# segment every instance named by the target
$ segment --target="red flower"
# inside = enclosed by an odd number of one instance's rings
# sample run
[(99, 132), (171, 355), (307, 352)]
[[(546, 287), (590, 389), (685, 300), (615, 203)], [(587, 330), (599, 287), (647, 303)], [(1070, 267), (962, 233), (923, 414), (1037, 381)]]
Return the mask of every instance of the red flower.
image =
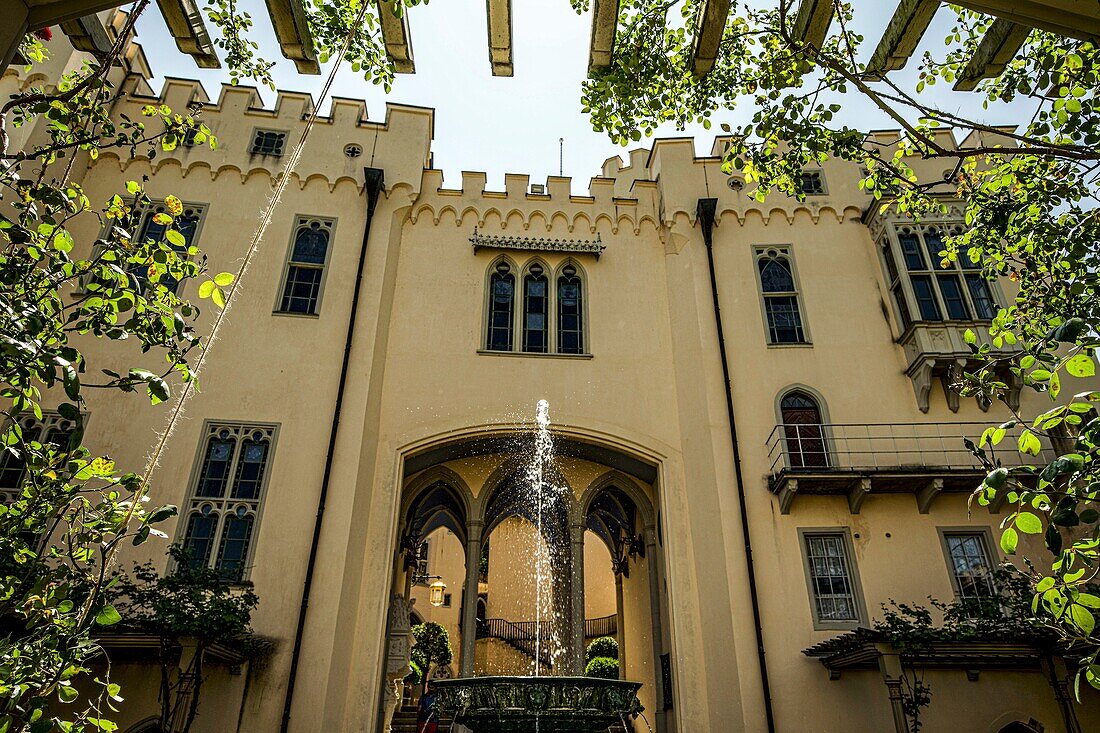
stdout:
[(46, 41), (52, 40), (52, 31), (48, 26), (39, 30), (34, 31), (33, 35), (41, 40)]

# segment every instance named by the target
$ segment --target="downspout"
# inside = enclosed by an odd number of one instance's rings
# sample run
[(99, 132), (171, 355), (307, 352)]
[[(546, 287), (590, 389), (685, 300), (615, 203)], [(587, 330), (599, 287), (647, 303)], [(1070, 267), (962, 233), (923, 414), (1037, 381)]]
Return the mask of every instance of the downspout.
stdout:
[(366, 217), (351, 303), (338, 388), (334, 408), (310, 548), (289, 671), (280, 732), (288, 732), (296, 680), (303, 642), (306, 618), (312, 587), (327, 496), (329, 489), (343, 401), (347, 383), (351, 351), (363, 278), (363, 272), (373, 215), (383, 186), (384, 170), (368, 167), (364, 169), (367, 202)]
[(702, 231), (706, 249), (711, 291), (723, 377), (727, 412), (733, 455), (736, 486), (744, 544), (750, 595), (768, 732), (774, 733), (775, 725), (763, 637), (759, 600), (749, 527), (739, 444), (737, 435), (730, 374), (719, 302), (717, 281), (714, 261), (712, 232), (715, 220), (717, 199), (713, 198), (698, 199), (697, 215)]

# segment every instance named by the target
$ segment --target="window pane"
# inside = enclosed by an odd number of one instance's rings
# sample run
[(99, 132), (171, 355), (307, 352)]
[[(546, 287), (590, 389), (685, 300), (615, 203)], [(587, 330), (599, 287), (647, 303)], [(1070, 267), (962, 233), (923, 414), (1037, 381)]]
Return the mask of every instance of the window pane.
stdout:
[(981, 274), (966, 274), (966, 282), (978, 319), (990, 320), (995, 317), (998, 309), (990, 290), (989, 283)]
[(764, 293), (781, 293), (796, 292), (789, 262), (782, 258), (772, 258), (766, 257), (760, 259), (758, 264), (760, 273), (762, 289)]
[(983, 535), (976, 534), (953, 534), (944, 536), (949, 550), (952, 570), (960, 596), (964, 600), (977, 600), (994, 597), (996, 593), (992, 578), (992, 568), (986, 548)]
[(203, 497), (224, 497), (233, 452), (235, 445), (235, 440), (226, 433), (225, 437), (210, 437), (196, 495)]
[(933, 289), (931, 277), (926, 275), (912, 276), (911, 280), (922, 320), (937, 321), (942, 319)]
[(769, 333), (770, 343), (805, 343), (805, 336), (801, 321), (798, 305), (797, 296), (765, 296), (765, 304)]
[(243, 575), (244, 565), (252, 532), (253, 518), (240, 512), (227, 518), (222, 533), (217, 562), (215, 566), (222, 578), (233, 581), (240, 580)]
[(559, 336), (558, 349), (559, 353), (574, 354), (583, 353), (582, 323), (582, 292), (580, 280), (574, 276), (563, 276), (558, 279), (558, 307), (559, 319), (558, 326)]
[(814, 596), (814, 603), (818, 619), (822, 621), (858, 621), (858, 614), (853, 590), (848, 570), (848, 560), (843, 535), (807, 535), (805, 539), (810, 578)]
[(970, 318), (969, 311), (963, 293), (961, 284), (957, 275), (937, 275), (940, 290), (949, 319), (966, 320)]
[(280, 312), (311, 314), (316, 314), (318, 309), (319, 292), (323, 274), (323, 269), (318, 267), (309, 267), (292, 264), (288, 266), (287, 276), (280, 308)]
[(217, 516), (209, 511), (207, 506), (200, 512), (192, 513), (189, 518), (183, 546), (189, 557), (190, 564), (194, 567), (201, 567), (206, 565), (209, 561), (213, 544), (217, 520)]
[(920, 250), (919, 240), (915, 232), (898, 232), (899, 243), (906, 264), (906, 268), (911, 271), (926, 269), (924, 259)]
[(261, 485), (264, 473), (268, 447), (267, 443), (263, 440), (249, 439), (242, 443), (241, 455), (238, 460), (236, 479), (231, 493), (234, 498), (255, 499), (259, 497)]
[(547, 296), (548, 282), (544, 276), (527, 275), (524, 280), (525, 293), (524, 300), (524, 317), (523, 352), (545, 353), (548, 349), (547, 338), (547, 330), (548, 300)]
[(945, 249), (942, 233), (937, 229), (928, 229), (923, 234), (929, 259), (931, 269), (942, 269), (941, 264), (943, 256), (939, 253)]
[(900, 282), (891, 288), (891, 290), (901, 318), (903, 328), (907, 328), (912, 322), (911, 313)]
[(324, 265), (326, 258), (329, 240), (329, 233), (320, 227), (319, 223), (313, 222), (307, 227), (300, 228), (296, 236), (292, 256), (292, 261), (298, 263)]
[(507, 274), (506, 264), (504, 272), (499, 271), (493, 274), (490, 280), (489, 322), (488, 327), (487, 346), (488, 350), (507, 351), (512, 350), (512, 334), (514, 295), (514, 278), (511, 274)]

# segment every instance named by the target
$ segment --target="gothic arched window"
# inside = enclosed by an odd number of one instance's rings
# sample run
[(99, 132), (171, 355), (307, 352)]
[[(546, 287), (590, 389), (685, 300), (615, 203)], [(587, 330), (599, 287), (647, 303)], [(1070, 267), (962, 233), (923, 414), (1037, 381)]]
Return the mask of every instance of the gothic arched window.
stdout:
[(323, 277), (328, 257), (333, 222), (303, 217), (299, 219), (287, 267), (279, 311), (285, 313), (316, 315), (319, 309), (319, 300)]
[(785, 250), (764, 249), (759, 251), (757, 261), (768, 331), (768, 342), (774, 344), (808, 343), (800, 311), (798, 293), (789, 256)]
[(530, 266), (524, 280), (523, 331), (523, 352), (546, 353), (548, 348), (549, 282), (543, 266), (536, 262)]
[(511, 267), (505, 260), (497, 263), (490, 278), (486, 348), (493, 351), (511, 351), (513, 347), (513, 322), (515, 291), (515, 277), (511, 271)]
[(578, 274), (577, 267), (570, 263), (562, 269), (557, 281), (558, 313), (558, 352), (566, 354), (584, 354), (583, 313), (583, 293), (582, 282)]
[(820, 408), (816, 400), (805, 391), (797, 390), (785, 394), (780, 403), (780, 409), (786, 447), (788, 468), (828, 467), (829, 463), (824, 437), (824, 427)]
[(200, 469), (187, 509), (182, 544), (192, 565), (212, 567), (226, 580), (239, 581), (245, 576), (251, 543), (262, 497), (264, 480), (274, 437), (274, 427), (217, 424), (209, 426)]

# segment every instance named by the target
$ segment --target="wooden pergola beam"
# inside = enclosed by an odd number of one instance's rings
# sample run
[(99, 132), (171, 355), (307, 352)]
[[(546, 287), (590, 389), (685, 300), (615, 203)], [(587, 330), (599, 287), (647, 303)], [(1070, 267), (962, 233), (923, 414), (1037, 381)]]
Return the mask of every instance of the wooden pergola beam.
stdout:
[(919, 43), (940, 5), (940, 0), (901, 0), (890, 20), (866, 68), (869, 73), (879, 74), (903, 68)]
[(588, 67), (590, 71), (596, 69), (603, 69), (610, 66), (613, 53), (619, 10), (619, 0), (593, 0), (592, 7), (592, 30), (591, 35)]
[(834, 0), (801, 0), (795, 18), (793, 30), (794, 38), (807, 45), (820, 49), (825, 39), (834, 14)]
[(284, 57), (294, 61), (298, 73), (315, 75), (320, 73), (312, 36), (310, 32), (301, 0), (265, 0), (274, 31)]
[(488, 45), (489, 55), (493, 76), (513, 76), (512, 23), (512, 15), (511, 0), (487, 0), (488, 32)]
[(177, 47), (180, 51), (191, 56), (200, 68), (220, 68), (221, 64), (210, 36), (202, 18), (201, 12), (195, 0), (157, 0), (158, 6), (171, 34), (175, 39)]
[(1025, 42), (1033, 29), (999, 17), (990, 26), (972, 57), (952, 88), (957, 91), (972, 91), (982, 79), (998, 77)]
[(406, 7), (399, 18), (397, 14), (395, 4), (392, 0), (377, 0), (377, 5), (383, 39), (387, 54), (393, 63), (396, 74), (415, 74), (415, 68), (408, 15), (408, 11)]
[(715, 64), (728, 17), (731, 4), (730, 0), (704, 0), (697, 17), (693, 48), (692, 66), (693, 74), (698, 78), (702, 78), (712, 70)]
[(96, 15), (90, 14), (73, 20), (63, 21), (60, 25), (61, 30), (68, 38), (74, 49), (90, 53), (98, 57), (102, 57), (109, 53), (113, 45), (112, 41)]
[(1100, 39), (1100, 4), (1092, 0), (952, 0), (957, 4), (979, 12), (1030, 27), (1037, 28), (1068, 37), (1089, 40)]

